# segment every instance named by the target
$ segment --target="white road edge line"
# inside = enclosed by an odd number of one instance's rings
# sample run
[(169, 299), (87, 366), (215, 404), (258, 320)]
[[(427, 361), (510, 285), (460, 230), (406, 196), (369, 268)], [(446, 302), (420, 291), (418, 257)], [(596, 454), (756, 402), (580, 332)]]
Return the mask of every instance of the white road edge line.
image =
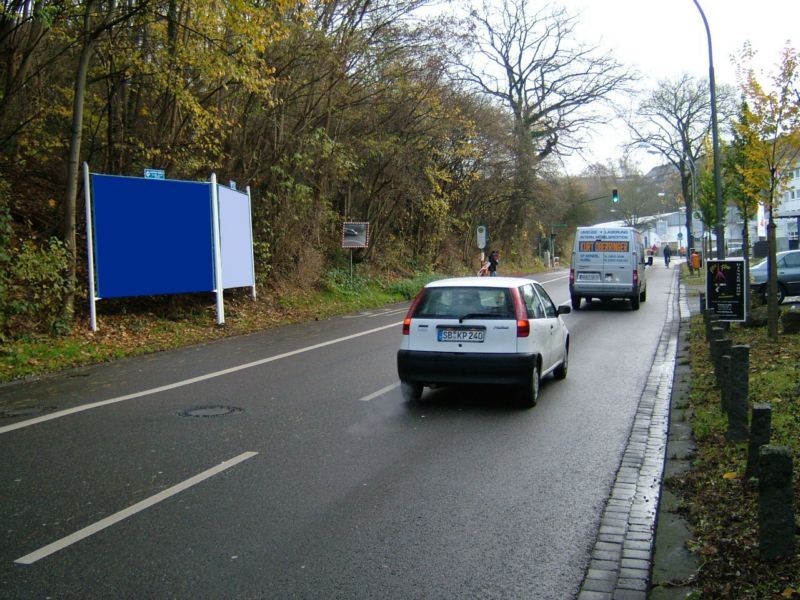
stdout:
[(399, 381), (392, 384), (386, 386), (370, 394), (358, 399), (362, 402), (366, 402), (372, 400), (397, 387), (401, 384)]
[(29, 565), (92, 535), (152, 506), (242, 462), (256, 456), (259, 452), (249, 451), (221, 463), (157, 494), (135, 504), (42, 548), (15, 560), (14, 563)]
[(400, 326), (402, 321), (386, 325), (288, 352), (210, 373), (170, 384), (106, 400), (79, 406), (5, 426), (0, 428), (0, 435), (19, 429), (85, 411), (129, 400), (178, 388), (261, 365), (306, 352), (353, 339), (391, 328)]

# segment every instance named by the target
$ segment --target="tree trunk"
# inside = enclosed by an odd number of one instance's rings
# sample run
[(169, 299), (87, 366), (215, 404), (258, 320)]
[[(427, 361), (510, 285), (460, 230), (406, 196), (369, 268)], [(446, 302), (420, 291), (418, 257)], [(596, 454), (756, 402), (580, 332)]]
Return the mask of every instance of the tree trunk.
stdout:
[(87, 35), (81, 52), (75, 81), (69, 154), (67, 169), (67, 180), (65, 194), (63, 218), (63, 240), (67, 249), (69, 262), (67, 278), (67, 293), (64, 301), (63, 314), (65, 320), (71, 320), (74, 310), (77, 256), (76, 245), (76, 222), (78, 183), (80, 168), (80, 157), (82, 137), (83, 114), (86, 83), (89, 66), (94, 43), (92, 38), (88, 36), (89, 26), (89, 3), (87, 3), (84, 30)]
[(776, 225), (774, 220), (772, 199), (771, 198), (769, 221), (767, 227), (768, 255), (768, 291), (767, 298), (768, 336), (770, 340), (778, 340), (778, 316), (777, 293), (777, 276), (776, 253), (777, 249), (776, 232)]

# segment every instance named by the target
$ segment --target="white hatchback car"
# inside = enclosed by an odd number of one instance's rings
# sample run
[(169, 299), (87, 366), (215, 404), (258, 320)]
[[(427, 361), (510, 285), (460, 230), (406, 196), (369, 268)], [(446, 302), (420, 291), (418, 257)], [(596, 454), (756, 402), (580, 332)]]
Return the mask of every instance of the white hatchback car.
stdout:
[(528, 279), (508, 277), (466, 277), (434, 281), (425, 286), (413, 301), (404, 321), (401, 347), (397, 355), (397, 365), (403, 396), (408, 401), (418, 401), (425, 386), (456, 384), (499, 384), (513, 386), (520, 390), (521, 402), (526, 407), (533, 407), (537, 402), (541, 377), (551, 373), (559, 380), (567, 376), (570, 334), (560, 315), (571, 311), (568, 305), (556, 306), (540, 283)]

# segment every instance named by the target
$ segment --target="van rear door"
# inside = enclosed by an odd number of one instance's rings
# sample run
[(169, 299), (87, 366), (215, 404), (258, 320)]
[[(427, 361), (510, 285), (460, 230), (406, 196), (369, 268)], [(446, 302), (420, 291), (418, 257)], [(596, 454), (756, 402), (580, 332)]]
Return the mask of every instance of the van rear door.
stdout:
[(635, 253), (631, 253), (630, 242), (626, 240), (598, 240), (596, 243), (597, 248), (603, 258), (603, 282), (617, 285), (622, 284), (631, 285), (633, 282), (633, 271), (636, 267), (635, 258)]
[(628, 284), (632, 282), (631, 262), (633, 255), (630, 251), (630, 242), (625, 240), (611, 240), (600, 238), (590, 240), (584, 239), (578, 242), (578, 254), (576, 264), (575, 282), (581, 284)]

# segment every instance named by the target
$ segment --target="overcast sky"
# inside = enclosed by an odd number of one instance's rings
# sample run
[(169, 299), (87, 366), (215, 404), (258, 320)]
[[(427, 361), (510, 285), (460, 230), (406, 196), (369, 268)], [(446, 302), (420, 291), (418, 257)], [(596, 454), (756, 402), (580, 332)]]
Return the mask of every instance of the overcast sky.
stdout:
[[(708, 78), (708, 40), (701, 16), (692, 0), (557, 0), (571, 14), (580, 14), (580, 24), (576, 27), (582, 41), (612, 50), (619, 61), (637, 68), (648, 78), (645, 84), (652, 89), (659, 80), (676, 77), (685, 72), (698, 77)], [(748, 39), (758, 53), (759, 65), (771, 72), (780, 58), (780, 52), (788, 43), (797, 50), (800, 45), (800, 0), (700, 0), (711, 34), (716, 84), (736, 84), (736, 73), (730, 57), (740, 51)], [(619, 124), (614, 128), (605, 129), (592, 144), (592, 162), (604, 162), (622, 155), (618, 145), (627, 141), (624, 129)], [(578, 173), (586, 163), (584, 159), (576, 158), (568, 162), (570, 172)], [(645, 171), (660, 161), (650, 156), (640, 155), (640, 164)]]

